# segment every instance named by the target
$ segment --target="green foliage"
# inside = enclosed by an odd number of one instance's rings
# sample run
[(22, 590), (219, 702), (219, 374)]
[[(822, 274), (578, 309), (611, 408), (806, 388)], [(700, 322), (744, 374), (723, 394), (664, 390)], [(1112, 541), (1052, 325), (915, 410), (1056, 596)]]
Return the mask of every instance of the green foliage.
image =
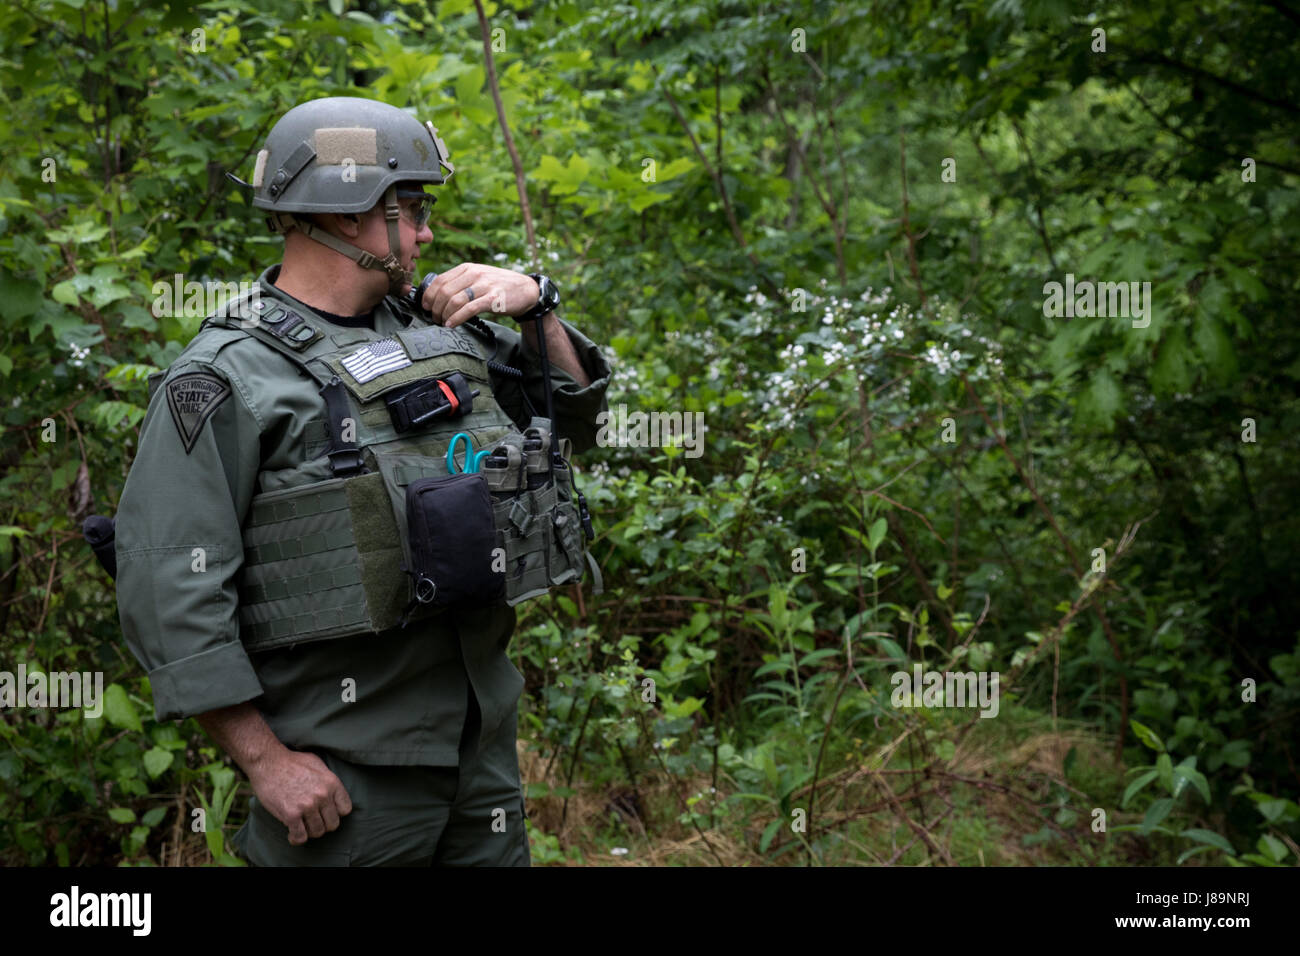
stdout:
[[(985, 818), (977, 789), (957, 796), (952, 852), (973, 864), (993, 841), (1070, 860), (1287, 864), (1300, 833), (1292, 753), (1300, 679), (1300, 583), (1293, 558), (1300, 367), (1292, 304), (1300, 290), (1300, 200), (1291, 144), (1298, 78), (1288, 48), (1296, 27), (1272, 5), (1108, 5), (1086, 14), (1039, 2), (853, 4), (811, 0), (763, 13), (744, 3), (520, 5), (484, 4), (501, 37), (495, 72), (526, 176), (542, 262), (565, 289), (565, 316), (604, 344), (615, 368), (610, 407), (705, 414), (702, 455), (686, 443), (597, 449), (582, 461), (607, 594), (568, 593), (523, 607), (512, 653), (529, 682), (521, 725), (545, 759), (529, 797), (569, 805), (586, 788), (633, 791), (640, 811), (611, 817), (611, 838), (727, 833), (756, 861), (816, 863), (887, 859), (915, 834), (881, 827), (881, 792), (830, 788), (836, 774), (896, 783), (923, 766), (960, 775), (968, 712), (891, 706), (890, 674), (923, 666), (1011, 674), (995, 726), (1008, 742), (1050, 715), (1098, 742), (1123, 737), (1128, 770), (1070, 764), (1040, 786), (1021, 830)], [(120, 640), (113, 590), (78, 536), (86, 514), (113, 513), (147, 402), (147, 376), (173, 361), (200, 318), (153, 314), (154, 282), (248, 279), (280, 254), (226, 171), (246, 178), (269, 123), (297, 101), (350, 93), (413, 107), (439, 127), (459, 172), (441, 194), (423, 270), (469, 261), (533, 266), (487, 80), (475, 4), (358, 1), (84, 5), (32, 0), (0, 10), (5, 157), (0, 176), (0, 662), (105, 673), (104, 715), (7, 710), (0, 715), (0, 860), (27, 863), (156, 863), (175, 851), (173, 827), (195, 859), (226, 864), (239, 780), (193, 722), (153, 722), (148, 683)], [(1044, 314), (1045, 283), (1077, 280), (1151, 282), (1151, 320)], [(562, 838), (529, 824), (537, 863), (592, 860)], [(1086, 827), (1096, 806), (1126, 816), (1105, 841)], [(895, 862), (935, 861), (937, 851), (918, 842)], [(208, 811), (203, 838), (188, 828), (193, 807)], [(1108, 51), (1092, 51), (1094, 27), (1107, 29)]]

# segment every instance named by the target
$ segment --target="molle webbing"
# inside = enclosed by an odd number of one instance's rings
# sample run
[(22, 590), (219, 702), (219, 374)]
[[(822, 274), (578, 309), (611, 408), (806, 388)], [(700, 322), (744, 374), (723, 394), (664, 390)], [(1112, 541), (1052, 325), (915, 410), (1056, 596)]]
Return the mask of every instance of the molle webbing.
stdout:
[(369, 631), (381, 631), (396, 625), (406, 597), (406, 579), (400, 568), (403, 552), (381, 475), (375, 473), (351, 479), (335, 479), (257, 497), (244, 530), (245, 562), (240, 595), (241, 635), (247, 650), (254, 651)]
[[(332, 331), (274, 301), (261, 310), (272, 322), (239, 324), (239, 330), (278, 352), (321, 385), (324, 419), (304, 423), (305, 457), (301, 482), (255, 496), (243, 527), (244, 561), (240, 583), (240, 638), (250, 652), (364, 633), (379, 633), (398, 626), (412, 597), (410, 538), (405, 488), (418, 479), (447, 475), (446, 451), (453, 434), (464, 431), (479, 451), (497, 446), (524, 447), (525, 437), (492, 397), (489, 366), (490, 331), (415, 325), (394, 332), (387, 338), (350, 329)], [(511, 606), (582, 577), (586, 567), (581, 525), (568, 468), (557, 463), (552, 484), (530, 489), (497, 480), (492, 509), (497, 546), (504, 557), (505, 599)], [(399, 434), (385, 402), (416, 382), (442, 377), (458, 372), (480, 391), (467, 414), (441, 418)], [(344, 469), (321, 481), (319, 458), (327, 452)], [(445, 607), (421, 604), (408, 620), (421, 621), (442, 613)], [(367, 355), (368, 345), (380, 341), (400, 343), (400, 352), (390, 344)], [(234, 329), (235, 320), (217, 315), (212, 322)]]

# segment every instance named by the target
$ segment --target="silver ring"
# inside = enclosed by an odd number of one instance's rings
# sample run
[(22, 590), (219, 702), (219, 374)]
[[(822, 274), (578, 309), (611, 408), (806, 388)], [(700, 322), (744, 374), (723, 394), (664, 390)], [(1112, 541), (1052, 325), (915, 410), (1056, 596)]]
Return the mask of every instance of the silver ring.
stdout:
[(471, 301), (475, 298), (475, 294), (471, 286), (465, 290), (469, 301)]

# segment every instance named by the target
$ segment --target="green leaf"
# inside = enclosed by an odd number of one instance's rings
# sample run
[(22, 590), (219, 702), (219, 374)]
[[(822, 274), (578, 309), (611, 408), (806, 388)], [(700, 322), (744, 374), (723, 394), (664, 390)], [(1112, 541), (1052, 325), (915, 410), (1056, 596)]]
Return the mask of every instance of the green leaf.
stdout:
[(633, 212), (639, 213), (653, 205), (667, 201), (672, 198), (670, 194), (657, 191), (648, 188), (633, 194), (629, 202), (629, 206)]
[(1150, 379), (1153, 388), (1158, 395), (1167, 395), (1190, 390), (1192, 383), (1192, 377), (1188, 362), (1190, 354), (1185, 333), (1181, 327), (1174, 327), (1164, 338), (1158, 350), (1157, 356), (1152, 368)]
[(1131, 798), (1139, 792), (1158, 776), (1157, 770), (1150, 770), (1145, 773), (1132, 782), (1126, 789), (1121, 801), (1121, 809), (1126, 808)]
[(822, 648), (803, 656), (798, 663), (798, 667), (808, 667), (829, 657), (836, 657), (841, 651), (836, 647), (831, 648)]
[(1213, 851), (1215, 847), (1204, 845), (1200, 845), (1187, 850), (1180, 854), (1176, 860), (1176, 864), (1180, 865), (1190, 858), (1194, 856)]
[(1199, 316), (1193, 331), (1193, 338), (1197, 350), (1216, 377), (1222, 380), (1229, 379), (1237, 373), (1237, 359), (1232, 343), (1222, 324), (1214, 317), (1203, 314)]
[(1103, 369), (1095, 374), (1083, 393), (1079, 401), (1079, 418), (1096, 423), (1108, 429), (1120, 411), (1123, 397), (1120, 387), (1111, 373)]
[(689, 157), (683, 156), (659, 167), (656, 172), (656, 179), (660, 182), (670, 180), (695, 167), (696, 161)]
[(880, 635), (876, 635), (872, 637), (884, 652), (888, 655), (886, 659), (902, 662), (906, 661), (905, 653), (899, 644), (891, 639)]
[(665, 716), (671, 719), (676, 719), (689, 716), (701, 708), (702, 701), (694, 697), (688, 697), (682, 701), (664, 701), (663, 705)]
[(1199, 828), (1190, 828), (1182, 831), (1179, 835), (1192, 839), (1198, 842), (1218, 848), (1231, 855), (1235, 856), (1236, 852), (1231, 843), (1223, 836), (1213, 831)]
[(1147, 747), (1158, 752), (1165, 752), (1165, 746), (1161, 738), (1150, 729), (1136, 720), (1130, 719), (1130, 725), (1138, 739)]
[(134, 811), (128, 808), (111, 808), (108, 812), (110, 819), (114, 822), (123, 824), (134, 823), (136, 819)]
[(211, 820), (209, 820), (204, 836), (206, 845), (214, 859), (220, 858), (223, 852), (224, 844), (223, 835), (220, 829), (214, 826)]
[(1257, 809), (1269, 823), (1278, 823), (1285, 815), (1294, 818), (1295, 814), (1288, 814), (1288, 809), (1296, 805), (1290, 801), (1285, 799), (1273, 799), (1261, 801), (1257, 805)]
[(142, 731), (142, 725), (135, 705), (129, 698), (124, 688), (117, 683), (113, 683), (105, 690), (103, 706), (106, 719), (113, 725), (123, 729)]
[(1174, 781), (1172, 761), (1168, 753), (1161, 753), (1157, 759), (1156, 764), (1156, 768), (1161, 784), (1175, 796), (1178, 795), (1174, 792)]
[(44, 298), (44, 287), (40, 282), (12, 275), (6, 270), (0, 268), (0, 301), (4, 302), (6, 320), (18, 321), (25, 319), (36, 313)]
[(779, 817), (769, 823), (765, 829), (760, 841), (760, 853), (766, 853), (772, 841), (776, 835), (784, 821)]
[(172, 751), (155, 747), (143, 754), (143, 762), (146, 770), (152, 779), (156, 779), (171, 766), (175, 756)]
[(165, 816), (168, 809), (164, 807), (156, 807), (146, 812), (140, 820), (146, 827), (152, 827), (158, 824)]
[(870, 528), (868, 543), (873, 555), (883, 540), (887, 531), (887, 520), (883, 517), (876, 520)]
[(1172, 794), (1175, 798), (1179, 796), (1187, 784), (1191, 782), (1207, 805), (1211, 802), (1210, 791), (1208, 781), (1204, 775), (1185, 762), (1172, 769), (1173, 784)]
[(51, 291), (51, 297), (57, 302), (75, 307), (79, 304), (79, 299), (71, 281), (63, 281), (56, 284)]
[(1141, 827), (1142, 833), (1149, 833), (1151, 829), (1161, 823), (1173, 809), (1174, 803), (1173, 798), (1159, 798), (1152, 803), (1144, 817)]
[(1230, 741), (1223, 746), (1221, 753), (1223, 761), (1232, 767), (1243, 768), (1249, 764), (1250, 760), (1249, 745), (1245, 740), (1238, 739)]
[(1264, 834), (1256, 844), (1260, 852), (1275, 862), (1280, 863), (1285, 859), (1289, 851), (1285, 844), (1270, 834)]

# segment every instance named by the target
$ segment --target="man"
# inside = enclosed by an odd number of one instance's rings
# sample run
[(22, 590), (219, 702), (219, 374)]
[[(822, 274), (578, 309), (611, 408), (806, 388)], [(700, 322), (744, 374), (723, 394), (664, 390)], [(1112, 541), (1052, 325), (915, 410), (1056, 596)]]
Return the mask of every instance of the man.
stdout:
[[(338, 96), (300, 104), (277, 122), (257, 160), (252, 187), (273, 231), (286, 233), (283, 263), (261, 274), (254, 294), (214, 315), (157, 382), (116, 520), (117, 597), (126, 641), (150, 676), (158, 720), (194, 716), (246, 773), (256, 797), (233, 844), (254, 865), (529, 865), (516, 751), (516, 705), (524, 681), (506, 655), (519, 601), (580, 576), (586, 511), (574, 509), (563, 449), (592, 447), (610, 371), (595, 345), (553, 314), (557, 295), (549, 279), (466, 262), (442, 272), (421, 296), (426, 321), (405, 305), (420, 244), (432, 241), (424, 183), (439, 185), (454, 171), (435, 128), (380, 102)], [(475, 317), (482, 311), (519, 317), (523, 333)], [(550, 368), (543, 369), (533, 320), (540, 314)], [(556, 421), (529, 416), (545, 413), (548, 378)]]

